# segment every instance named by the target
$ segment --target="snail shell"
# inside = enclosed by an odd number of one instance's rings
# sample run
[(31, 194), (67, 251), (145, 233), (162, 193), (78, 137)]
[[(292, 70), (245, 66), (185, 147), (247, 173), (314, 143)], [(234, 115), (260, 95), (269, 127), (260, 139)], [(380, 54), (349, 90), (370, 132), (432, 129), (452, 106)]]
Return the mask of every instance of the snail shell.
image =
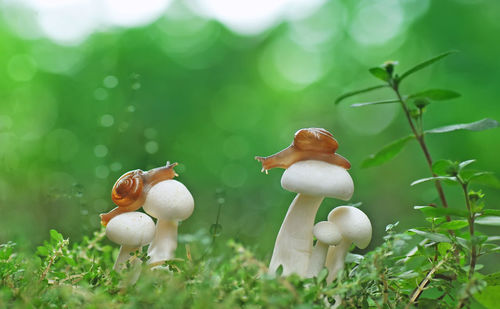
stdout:
[(291, 145), (285, 149), (273, 155), (266, 157), (254, 157), (262, 163), (262, 170), (266, 172), (270, 169), (275, 168), (282, 168), (286, 169), (294, 163), (299, 161), (310, 160), (318, 160), (341, 166), (348, 170), (351, 166), (349, 161), (340, 155), (335, 153), (338, 147), (338, 143), (330, 132), (321, 128), (307, 128), (298, 130), (295, 134), (294, 139)]
[(117, 206), (121, 207), (125, 207), (129, 206), (135, 202), (139, 200), (143, 192), (144, 182), (143, 170), (134, 170), (127, 173), (123, 175), (118, 179), (113, 187), (111, 196), (113, 201)]
[(101, 224), (106, 225), (114, 217), (122, 213), (134, 211), (140, 208), (144, 203), (149, 189), (156, 184), (162, 181), (172, 179), (177, 175), (174, 170), (174, 167), (179, 163), (173, 163), (165, 166), (153, 169), (146, 172), (139, 169), (127, 172), (118, 179), (114, 185), (112, 190), (111, 197), (114, 203), (118, 206), (109, 212), (101, 215)]

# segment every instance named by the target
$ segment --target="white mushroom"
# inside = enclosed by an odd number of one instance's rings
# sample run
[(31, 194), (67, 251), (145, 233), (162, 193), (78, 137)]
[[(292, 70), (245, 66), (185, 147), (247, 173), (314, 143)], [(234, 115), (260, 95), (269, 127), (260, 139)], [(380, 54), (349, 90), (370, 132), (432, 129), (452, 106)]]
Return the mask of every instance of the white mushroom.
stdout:
[(337, 276), (338, 272), (342, 270), (344, 267), (345, 258), (352, 244), (356, 245), (358, 248), (363, 249), (367, 247), (371, 240), (372, 234), (372, 227), (369, 219), (366, 214), (357, 208), (349, 206), (341, 206), (332, 210), (328, 216), (328, 221), (329, 221), (336, 226), (342, 236), (342, 239), (338, 245), (330, 247), (326, 259), (325, 265), (329, 270), (329, 274), (327, 278), (328, 283), (332, 282)]
[[(140, 250), (141, 247), (151, 242), (155, 232), (155, 225), (152, 219), (146, 214), (139, 212), (128, 212), (116, 216), (110, 220), (106, 227), (106, 234), (109, 239), (117, 244), (121, 245), (119, 253), (113, 268), (116, 271), (120, 271), (125, 267), (127, 260), (129, 260), (131, 253)], [(135, 259), (131, 262), (133, 266), (131, 284), (135, 283), (140, 273), (140, 264), (142, 263), (140, 259)]]
[(154, 238), (148, 250), (148, 254), (150, 258), (149, 263), (153, 265), (157, 265), (174, 258), (177, 245), (177, 236), (178, 222), (186, 219), (191, 216), (194, 209), (194, 200), (190, 192), (181, 182), (174, 180), (167, 180), (155, 184), (150, 190), (146, 198), (143, 208), (149, 215), (158, 219)]
[(340, 166), (317, 160), (306, 160), (294, 163), (284, 171), (281, 181), (282, 187), (287, 190), (298, 193), (290, 206), (276, 239), (275, 245), (269, 268), (269, 273), (274, 274), (281, 264), (283, 268), (283, 275), (295, 274), (306, 276), (312, 249), (314, 220), (318, 209), (325, 196), (345, 200), (350, 199), (353, 193), (354, 187), (352, 179), (346, 169)]
[(323, 221), (319, 222), (314, 226), (313, 233), (317, 240), (312, 252), (307, 273), (307, 277), (313, 277), (318, 275), (325, 265), (326, 256), (330, 245), (338, 245), (342, 239), (342, 236), (336, 225), (328, 221)]

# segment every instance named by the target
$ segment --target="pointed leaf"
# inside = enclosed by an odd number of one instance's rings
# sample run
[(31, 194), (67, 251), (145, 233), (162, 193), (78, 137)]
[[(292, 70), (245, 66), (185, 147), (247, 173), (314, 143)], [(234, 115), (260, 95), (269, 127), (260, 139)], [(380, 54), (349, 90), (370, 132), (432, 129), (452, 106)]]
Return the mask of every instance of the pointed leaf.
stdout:
[(447, 222), (446, 222), (440, 225), (439, 227), (446, 230), (457, 230), (465, 227), (468, 226), (468, 222), (465, 220), (455, 220)]
[(397, 99), (389, 99), (387, 100), (383, 100), (371, 102), (367, 102), (361, 103), (352, 104), (351, 107), (360, 107), (370, 105), (386, 104), (393, 103), (397, 103), (401, 102)]
[(455, 124), (429, 130), (426, 131), (426, 133), (443, 133), (455, 131), (459, 130), (480, 131), (489, 129), (494, 128), (499, 126), (499, 124), (495, 119), (486, 118), (475, 122), (463, 124)]
[(422, 183), (435, 180), (447, 180), (455, 182), (457, 182), (457, 178), (453, 176), (436, 176), (438, 177), (433, 177), (423, 178), (415, 181), (410, 184), (410, 186), (413, 186)]
[(464, 210), (455, 209), (451, 208), (440, 208), (428, 206), (414, 206), (414, 209), (416, 209), (420, 211), (426, 215), (432, 217), (443, 216), (448, 215), (461, 217), (466, 218), (468, 217), (468, 212)]
[(471, 160), (464, 161), (460, 163), (459, 164), (459, 169), (461, 169), (475, 162), (477, 160), (473, 159)]
[(442, 234), (436, 233), (427, 232), (415, 229), (409, 229), (409, 231), (424, 237), (429, 239), (433, 241), (440, 242), (451, 242), (449, 238), (446, 236)]
[(363, 161), (362, 168), (377, 166), (382, 164), (390, 160), (396, 156), (404, 147), (408, 141), (414, 139), (414, 135), (410, 135), (402, 138), (384, 147), (379, 151)]
[(427, 67), (449, 55), (454, 53), (458, 51), (449, 51), (444, 53), (425, 61), (417, 65), (405, 72), (400, 76), (399, 81), (401, 81), (408, 76), (422, 69)]
[(482, 185), (498, 189), (500, 189), (500, 181), (493, 173), (489, 172), (480, 172), (482, 173), (477, 173), (470, 178), (470, 179), (473, 183)]
[(485, 209), (484, 211), (483, 209), (482, 215), (487, 215), (500, 216), (500, 210), (496, 209)]
[(500, 226), (500, 216), (484, 216), (486, 217), (481, 217), (476, 219), (475, 222), (476, 224), (483, 225), (496, 226)]
[(432, 170), (436, 175), (443, 176), (448, 176), (452, 174), (457, 170), (457, 167), (455, 162), (448, 160), (439, 160), (434, 162), (432, 166)]
[(379, 67), (374, 67), (376, 68), (370, 68), (369, 71), (375, 77), (384, 81), (389, 81), (390, 77), (389, 73), (385, 70), (384, 69)]
[(460, 94), (454, 91), (442, 89), (432, 89), (424, 91), (409, 96), (409, 99), (418, 98), (426, 98), (430, 100), (438, 101), (447, 100), (459, 97), (461, 96)]
[(340, 96), (336, 99), (334, 103), (337, 104), (341, 102), (343, 100), (349, 97), (359, 94), (368, 92), (382, 88), (389, 86), (387, 85), (376, 85), (378, 86), (374, 86), (362, 89), (349, 92), (346, 93)]

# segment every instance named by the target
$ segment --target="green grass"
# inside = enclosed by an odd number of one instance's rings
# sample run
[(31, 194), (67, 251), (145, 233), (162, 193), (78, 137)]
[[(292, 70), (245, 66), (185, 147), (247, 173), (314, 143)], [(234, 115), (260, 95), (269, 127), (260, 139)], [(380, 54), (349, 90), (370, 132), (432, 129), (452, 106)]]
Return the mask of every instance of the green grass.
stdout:
[[(435, 273), (419, 300), (419, 307), (438, 305), (442, 308), (455, 308), (460, 300), (483, 308), (467, 294), (472, 292), (478, 295), (478, 299), (488, 306), (488, 300), (482, 300), (478, 291), (484, 290), (493, 279), (479, 274), (470, 281), (466, 280), (467, 264), (462, 251), (458, 248), (460, 262), (456, 262), (453, 252), (454, 244), (445, 242), (436, 245), (432, 241), (422, 245), (422, 236), (412, 232), (395, 233), (396, 225), (389, 225), (384, 244), (364, 256), (352, 254), (348, 255), (346, 269), (335, 282), (326, 285), (327, 269), (323, 270), (317, 278), (304, 279), (294, 276), (284, 278), (267, 275), (267, 262), (259, 259), (242, 244), (230, 240), (225, 243), (212, 243), (212, 238), (207, 232), (201, 231), (194, 235), (181, 235), (178, 252), (182, 252), (182, 258), (169, 262), (164, 269), (151, 270), (145, 265), (136, 285), (127, 285), (127, 271), (119, 274), (112, 270), (114, 260), (119, 248), (104, 244), (104, 229), (94, 233), (93, 237), (84, 239), (81, 243), (71, 243), (55, 230), (51, 230), (51, 238), (33, 254), (17, 252), (15, 244), (11, 242), (0, 246), (0, 307), (87, 308), (115, 307), (136, 308), (238, 308), (324, 308), (329, 303), (333, 304), (336, 295), (347, 300), (343, 305), (349, 308), (401, 308), (406, 305), (417, 284), (423, 280), (428, 270), (435, 268)], [(436, 247), (442, 258), (433, 262)], [(133, 258), (146, 259), (144, 252)]]

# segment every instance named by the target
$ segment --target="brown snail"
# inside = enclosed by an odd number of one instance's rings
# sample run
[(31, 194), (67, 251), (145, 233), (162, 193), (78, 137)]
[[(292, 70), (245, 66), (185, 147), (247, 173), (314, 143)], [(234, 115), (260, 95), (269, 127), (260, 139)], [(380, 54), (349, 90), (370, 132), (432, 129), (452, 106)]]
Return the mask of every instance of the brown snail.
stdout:
[(273, 155), (266, 157), (255, 157), (255, 159), (262, 163), (262, 171), (266, 171), (273, 168), (282, 168), (286, 169), (296, 162), (307, 160), (318, 160), (340, 166), (348, 170), (351, 166), (350, 162), (342, 156), (335, 153), (338, 147), (338, 143), (331, 133), (324, 129), (320, 128), (307, 128), (298, 130), (295, 134), (294, 139), (291, 145), (285, 149)]
[(178, 165), (178, 163), (168, 164), (165, 166), (156, 168), (145, 172), (139, 169), (127, 172), (118, 179), (114, 185), (112, 190), (111, 197), (114, 203), (118, 206), (109, 212), (101, 215), (101, 224), (105, 226), (114, 217), (120, 214), (137, 210), (144, 204), (149, 189), (156, 184), (162, 181), (172, 179), (177, 175), (174, 170), (174, 167)]

